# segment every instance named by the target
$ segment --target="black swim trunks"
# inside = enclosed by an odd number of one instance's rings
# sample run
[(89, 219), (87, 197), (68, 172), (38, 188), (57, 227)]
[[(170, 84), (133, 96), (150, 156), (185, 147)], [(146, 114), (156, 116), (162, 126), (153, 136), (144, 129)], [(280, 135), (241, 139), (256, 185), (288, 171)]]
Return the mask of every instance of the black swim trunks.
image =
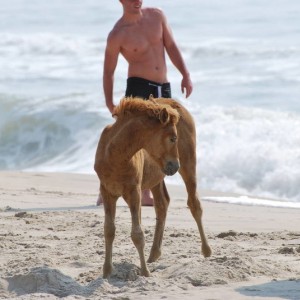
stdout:
[(129, 77), (127, 80), (127, 86), (125, 96), (128, 97), (132, 96), (133, 97), (140, 97), (144, 99), (149, 99), (150, 95), (153, 95), (154, 98), (158, 98), (160, 97), (167, 98), (171, 98), (171, 87), (169, 82), (161, 84), (156, 82), (150, 81), (142, 78), (136, 77)]

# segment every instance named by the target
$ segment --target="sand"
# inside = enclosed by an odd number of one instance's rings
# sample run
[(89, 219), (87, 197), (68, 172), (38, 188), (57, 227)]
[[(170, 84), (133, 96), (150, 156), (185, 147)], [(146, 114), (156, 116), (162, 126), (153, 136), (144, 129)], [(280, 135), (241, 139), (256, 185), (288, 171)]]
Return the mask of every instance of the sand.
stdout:
[[(154, 263), (148, 264), (152, 276), (148, 278), (139, 276), (139, 260), (137, 252), (130, 238), (131, 223), (129, 210), (122, 199), (118, 201), (116, 224), (117, 228), (113, 256), (114, 269), (113, 276), (108, 280), (102, 278), (102, 266), (104, 259), (104, 247), (103, 226), (104, 214), (103, 207), (95, 207), (98, 190), (98, 179), (92, 175), (12, 172), (0, 172), (0, 299), (182, 299), (300, 299), (300, 224), (299, 209), (291, 209), (225, 204), (208, 201), (204, 198), (223, 195), (212, 191), (200, 191), (204, 210), (204, 224), (213, 253), (212, 257), (205, 259), (200, 253), (200, 240), (196, 225), (186, 205), (186, 194), (183, 187), (167, 185), (172, 200), (168, 212), (161, 259)], [(146, 240), (145, 253), (148, 257), (153, 237), (155, 216), (153, 207), (142, 207), (142, 219)]]

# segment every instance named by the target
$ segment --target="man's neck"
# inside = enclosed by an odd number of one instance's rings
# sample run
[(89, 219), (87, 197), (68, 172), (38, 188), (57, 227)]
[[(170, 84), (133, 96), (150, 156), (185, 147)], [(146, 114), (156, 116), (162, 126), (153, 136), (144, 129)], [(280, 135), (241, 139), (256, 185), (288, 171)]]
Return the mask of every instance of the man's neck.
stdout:
[(136, 23), (141, 20), (141, 19), (143, 15), (142, 10), (140, 10), (139, 13), (137, 13), (133, 14), (124, 12), (123, 15), (123, 20), (127, 23)]

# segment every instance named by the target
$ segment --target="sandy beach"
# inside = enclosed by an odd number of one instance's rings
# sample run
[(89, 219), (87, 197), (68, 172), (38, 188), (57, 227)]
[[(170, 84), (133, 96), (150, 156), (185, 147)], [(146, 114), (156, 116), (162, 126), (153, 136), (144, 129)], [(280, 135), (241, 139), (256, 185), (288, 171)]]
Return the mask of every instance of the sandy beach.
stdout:
[[(200, 253), (200, 238), (194, 221), (186, 204), (186, 194), (183, 187), (167, 185), (172, 200), (168, 212), (161, 257), (157, 262), (148, 264), (152, 276), (148, 278), (139, 276), (139, 260), (137, 252), (130, 238), (131, 221), (129, 211), (122, 198), (118, 201), (113, 259), (114, 267), (113, 276), (108, 280), (102, 278), (102, 267), (104, 259), (104, 244), (103, 229), (104, 213), (103, 208), (95, 205), (98, 192), (98, 181), (95, 175), (48, 173), (0, 172), (0, 299), (7, 299), (193, 299), (300, 299), (300, 226), (299, 209), (236, 205), (208, 201), (204, 198), (224, 195), (211, 191), (199, 191), (204, 209), (204, 224), (213, 253), (212, 257), (205, 259)], [(142, 207), (142, 221), (146, 239), (145, 253), (147, 258), (152, 243), (155, 221), (154, 207)]]

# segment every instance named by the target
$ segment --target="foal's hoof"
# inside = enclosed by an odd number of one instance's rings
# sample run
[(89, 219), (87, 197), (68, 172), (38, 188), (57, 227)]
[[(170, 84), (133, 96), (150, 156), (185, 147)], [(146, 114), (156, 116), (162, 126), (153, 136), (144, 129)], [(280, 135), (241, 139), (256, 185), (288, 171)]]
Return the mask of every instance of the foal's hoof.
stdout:
[(160, 258), (161, 254), (161, 251), (159, 250), (155, 251), (151, 251), (150, 255), (147, 261), (149, 263), (155, 262), (156, 261)]
[(141, 270), (141, 276), (148, 277), (152, 276), (151, 275), (150, 271), (147, 269), (143, 270)]
[(103, 268), (103, 278), (107, 279), (108, 278), (111, 276), (113, 269), (112, 265), (105, 265), (104, 263)]
[(206, 258), (211, 256), (212, 252), (212, 251), (209, 245), (202, 245), (202, 252), (204, 257)]

